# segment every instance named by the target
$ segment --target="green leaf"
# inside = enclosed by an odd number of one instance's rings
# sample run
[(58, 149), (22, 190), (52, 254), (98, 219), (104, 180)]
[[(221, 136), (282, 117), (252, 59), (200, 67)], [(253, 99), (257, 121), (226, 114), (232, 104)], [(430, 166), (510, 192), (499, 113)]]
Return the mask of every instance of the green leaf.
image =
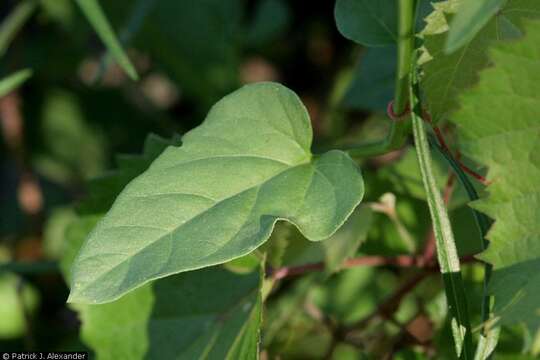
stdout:
[[(205, 111), (225, 94), (239, 86), (239, 69), (242, 40), (245, 39), (250, 30), (245, 27), (243, 22), (247, 15), (244, 10), (244, 0), (203, 0), (193, 1), (161, 0), (155, 2), (153, 10), (146, 18), (144, 27), (136, 41), (137, 48), (146, 49), (154, 60), (162, 66), (173, 80), (181, 84), (182, 93), (191, 100), (201, 104)], [(280, 19), (273, 20), (279, 23)]]
[(333, 234), (330, 238), (320, 242), (313, 242), (308, 240), (297, 230), (289, 224), (285, 224), (276, 230), (268, 243), (269, 257), (277, 255), (270, 250), (279, 251), (279, 264), (274, 260), (274, 264), (270, 263), (273, 267), (288, 266), (295, 266), (313, 263), (324, 262), (326, 272), (329, 274), (341, 270), (344, 262), (348, 259), (356, 255), (357, 250), (366, 239), (367, 235), (372, 223), (372, 211), (370, 207), (361, 205), (357, 207), (340, 229)]
[(367, 236), (372, 220), (372, 209), (366, 206), (359, 206), (353, 213), (341, 228), (329, 239), (321, 243), (325, 246), (325, 267), (328, 272), (335, 272), (341, 270), (343, 263), (347, 260), (355, 255), (362, 242), (366, 240)]
[(287, 28), (291, 21), (291, 15), (289, 6), (284, 0), (259, 0), (254, 15), (247, 32), (246, 42), (253, 47), (259, 47), (268, 43), (284, 32)]
[(124, 70), (132, 80), (137, 80), (138, 76), (134, 67), (128, 57), (124, 52), (98, 1), (99, 0), (76, 0), (82, 11), (100, 38), (106, 46), (115, 60)]
[(478, 81), (478, 72), (489, 65), (489, 59), (486, 51), (489, 46), (502, 40), (515, 38), (522, 35), (522, 19), (537, 17), (540, 13), (540, 2), (533, 0), (508, 0), (501, 10), (477, 33), (475, 37), (458, 50), (450, 54), (444, 52), (447, 32), (449, 28), (447, 18), (456, 12), (460, 2), (453, 0), (435, 4), (435, 11), (428, 17), (426, 27), (424, 31), (424, 43), (427, 54), (423, 54), (423, 60), (432, 58), (423, 64), (424, 75), (422, 81), (422, 88), (426, 98), (426, 104), (435, 122), (448, 119), (452, 112), (457, 111), (458, 97), (464, 90), (469, 88)]
[(334, 13), (337, 26), (338, 29), (343, 36), (359, 44), (367, 46), (381, 46), (395, 44), (397, 37), (397, 1), (393, 0), (380, 0), (376, 1), (366, 0), (337, 0)]
[(493, 184), (488, 187), (488, 196), (473, 205), (496, 221), (487, 235), (491, 245), (480, 257), (495, 266), (490, 287), (495, 299), (495, 313), (504, 325), (523, 321), (535, 334), (540, 327), (540, 194), (538, 186), (540, 182), (540, 157), (537, 152), (540, 141), (540, 57), (540, 23), (529, 21), (525, 23), (525, 37), (520, 41), (496, 44), (492, 49), (490, 59), (496, 65), (482, 72), (478, 86), (464, 94), (461, 99), (461, 110), (451, 117), (458, 127), (464, 153), (489, 168), (488, 179)]
[(14, 10), (10, 13), (0, 25), (0, 57), (4, 55), (10, 44), (13, 39), (24, 24), (30, 17), (32, 15), (38, 4), (36, 0), (25, 0), (17, 3), (17, 5)]
[(39, 159), (57, 165), (47, 172), (43, 168), (39, 169), (53, 179), (60, 178), (58, 168), (62, 168), (69, 173), (86, 178), (91, 177), (103, 172), (106, 161), (106, 142), (102, 133), (92, 125), (85, 114), (78, 98), (72, 93), (55, 88), (49, 89), (43, 102), (41, 128), (46, 155)]
[(0, 339), (11, 339), (24, 336), (28, 329), (28, 324), (24, 314), (32, 315), (36, 312), (39, 304), (39, 293), (35, 288), (14, 274), (6, 273), (0, 273), (0, 317), (3, 321), (0, 321)]
[(367, 49), (356, 66), (351, 84), (346, 93), (343, 100), (343, 105), (348, 109), (375, 110), (384, 111), (389, 101), (392, 99), (395, 85), (396, 57), (397, 52), (395, 46)]
[[(256, 359), (258, 355), (259, 329), (261, 317), (261, 298), (260, 293), (261, 277), (258, 270), (247, 274), (236, 274), (219, 267), (213, 267), (202, 270), (175, 275), (144, 286), (111, 303), (96, 305), (76, 304), (72, 306), (78, 311), (82, 323), (81, 330), (81, 339), (95, 351), (99, 359), (197, 359), (201, 358), (216, 359)], [(63, 273), (69, 275), (68, 270), (75, 250), (81, 246), (86, 236), (97, 222), (100, 216), (86, 216), (79, 219), (68, 228), (66, 246), (68, 250), (62, 262)]]
[(32, 76), (32, 70), (28, 69), (24, 69), (16, 72), (0, 80), (0, 98), (6, 95), (17, 88), (29, 78)]
[(181, 143), (178, 138), (166, 139), (162, 138), (154, 134), (149, 134), (145, 140), (142, 155), (120, 155), (116, 157), (118, 169), (91, 180), (88, 184), (88, 196), (78, 205), (78, 211), (83, 214), (99, 214), (108, 211), (112, 205), (115, 199), (129, 182), (146, 170), (155, 159), (169, 146), (177, 146)]
[(450, 25), (450, 29), (446, 43), (445, 52), (450, 53), (456, 50), (474, 38), (474, 37), (491, 18), (499, 10), (506, 0), (478, 0), (474, 1), (463, 1), (460, 6), (457, 14), (453, 19)]
[(69, 302), (104, 302), (111, 301), (149, 281), (179, 272), (197, 269), (225, 262), (248, 254), (267, 240), (276, 221), (283, 220), (294, 223), (309, 240), (322, 240), (331, 236), (346, 220), (363, 196), (363, 182), (359, 170), (349, 156), (339, 151), (332, 151), (313, 158), (310, 152), (312, 132), (307, 111), (294, 93), (279, 84), (261, 83), (246, 86), (224, 98), (213, 107), (203, 124), (183, 136), (183, 146), (179, 148), (170, 147), (162, 153), (149, 169), (126, 187), (109, 212), (88, 238), (73, 267), (73, 284)]

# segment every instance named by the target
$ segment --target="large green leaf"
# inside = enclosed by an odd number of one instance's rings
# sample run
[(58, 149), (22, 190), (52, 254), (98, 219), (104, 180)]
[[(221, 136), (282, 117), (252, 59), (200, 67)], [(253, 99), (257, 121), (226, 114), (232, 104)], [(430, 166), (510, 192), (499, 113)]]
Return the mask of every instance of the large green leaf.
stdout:
[(126, 187), (109, 212), (88, 238), (73, 266), (71, 302), (104, 302), (111, 301), (151, 280), (177, 273), (222, 263), (248, 254), (267, 240), (276, 221), (285, 220), (295, 224), (309, 240), (321, 240), (330, 237), (343, 223), (363, 197), (363, 182), (359, 170), (347, 154), (335, 150), (313, 158), (310, 152), (312, 132), (307, 111), (294, 93), (279, 84), (260, 83), (244, 87), (221, 100), (213, 107), (203, 124), (185, 135), (181, 148), (169, 147), (145, 172)]
[(397, 34), (397, 1), (393, 0), (380, 0), (376, 1), (366, 0), (337, 0), (335, 7), (335, 18), (338, 29), (342, 35), (351, 40), (360, 44), (368, 46), (380, 46), (392, 44), (396, 42)]
[[(256, 359), (258, 355), (259, 329), (261, 316), (260, 275), (258, 270), (247, 274), (236, 274), (219, 267), (213, 267), (207, 269), (175, 275), (144, 286), (111, 303), (97, 305), (77, 304), (72, 306), (79, 312), (81, 323), (81, 339), (96, 352), (98, 359), (240, 359)], [(66, 252), (62, 262), (62, 268), (65, 275), (69, 277), (68, 269), (77, 250), (82, 244), (86, 236), (96, 224), (100, 216), (85, 216), (72, 223), (67, 230)]]
[(464, 94), (461, 99), (461, 110), (453, 116), (453, 120), (458, 126), (463, 152), (489, 168), (488, 179), (493, 184), (488, 187), (488, 196), (473, 205), (494, 219), (495, 223), (488, 234), (490, 245), (480, 258), (493, 264), (495, 270), (491, 283), (491, 291), (495, 297), (495, 312), (503, 323), (525, 322), (533, 332), (540, 328), (540, 193), (540, 157), (538, 153), (540, 141), (540, 23), (528, 21), (525, 25), (525, 37), (519, 41), (499, 44), (492, 49), (490, 57), (495, 66), (482, 72), (478, 86)]
[(524, 18), (537, 17), (540, 13), (540, 2), (536, 0), (509, 0), (474, 37), (458, 50), (450, 54), (446, 54), (444, 50), (449, 27), (447, 18), (451, 18), (458, 8), (461, 1), (455, 0), (450, 0), (445, 2), (435, 4), (435, 10), (427, 19), (426, 28), (423, 32), (424, 36), (424, 44), (428, 54), (424, 58), (432, 58), (424, 64), (424, 75), (422, 81), (422, 87), (426, 97), (428, 108), (435, 122), (447, 119), (451, 113), (457, 109), (459, 95), (478, 81), (478, 71), (490, 65), (486, 50), (492, 44), (505, 39), (514, 38), (522, 36), (522, 22)]
[(490, 19), (500, 8), (506, 0), (478, 0), (476, 1), (468, 1), (462, 2), (458, 12), (452, 21), (446, 44), (446, 52), (452, 52), (456, 50), (472, 39), (476, 34)]

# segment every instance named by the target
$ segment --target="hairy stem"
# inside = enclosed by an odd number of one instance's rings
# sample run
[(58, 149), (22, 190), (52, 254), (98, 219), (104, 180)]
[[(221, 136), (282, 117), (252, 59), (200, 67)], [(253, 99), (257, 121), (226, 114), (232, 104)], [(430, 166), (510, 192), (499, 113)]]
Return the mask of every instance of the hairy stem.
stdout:
[[(488, 284), (491, 277), (492, 269), (492, 265), (487, 262), (484, 266), (483, 292), (482, 303), (482, 313), (481, 318), (484, 325), (479, 343), (476, 352), (476, 359), (488, 359), (491, 353), (494, 349), (498, 341), (499, 330), (498, 326), (492, 327), (486, 326), (489, 322), (491, 314), (491, 297), (488, 291)], [(430, 137), (430, 142), (443, 156), (451, 166), (467, 193), (470, 201), (474, 201), (480, 199), (474, 187), (465, 173), (463, 168), (456, 158), (454, 158), (446, 146), (444, 146), (439, 142)], [(490, 227), (491, 221), (483, 214), (476, 210), (472, 209), (475, 220), (481, 235), (481, 240), (482, 250), (486, 249), (488, 245), (486, 238), (487, 233)]]
[(410, 95), (413, 130), (419, 165), (426, 193), (435, 235), (438, 260), (443, 278), (448, 303), (451, 316), (452, 329), (457, 353), (460, 359), (473, 359), (472, 336), (466, 296), (460, 268), (460, 262), (448, 215), (442, 198), (435, 180), (429, 146), (422, 116), (422, 108), (419, 97), (419, 92), (415, 67), (411, 72), (411, 91)]

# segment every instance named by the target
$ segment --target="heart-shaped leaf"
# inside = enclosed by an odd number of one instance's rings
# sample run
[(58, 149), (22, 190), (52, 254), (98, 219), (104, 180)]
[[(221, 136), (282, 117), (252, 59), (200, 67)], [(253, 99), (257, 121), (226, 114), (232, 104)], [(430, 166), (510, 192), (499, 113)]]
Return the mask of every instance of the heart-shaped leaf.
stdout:
[(213, 107), (203, 124), (185, 135), (181, 147), (169, 147), (154, 162), (147, 171), (130, 183), (119, 196), (110, 211), (90, 235), (73, 265), (70, 301), (98, 303), (111, 301), (151, 280), (180, 272), (197, 269), (225, 262), (249, 253), (267, 240), (277, 220), (285, 220), (295, 224), (308, 240), (321, 240), (329, 237), (340, 227), (363, 197), (362, 176), (354, 162), (343, 152), (331, 151), (320, 156), (313, 156), (310, 152), (312, 133), (308, 114), (298, 97), (285, 87), (274, 83), (260, 83), (246, 86), (224, 98)]
[(392, 44), (396, 42), (397, 34), (397, 0), (337, 0), (335, 7), (335, 18), (338, 29), (343, 36), (357, 43), (368, 46), (382, 46)]

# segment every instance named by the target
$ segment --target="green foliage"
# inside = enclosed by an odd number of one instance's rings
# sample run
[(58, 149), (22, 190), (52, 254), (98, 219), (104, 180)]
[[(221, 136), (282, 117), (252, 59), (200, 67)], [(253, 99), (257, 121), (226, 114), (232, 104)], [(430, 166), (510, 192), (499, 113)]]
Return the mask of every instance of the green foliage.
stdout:
[(267, 240), (276, 221), (282, 219), (294, 223), (309, 240), (321, 240), (329, 237), (348, 217), (363, 196), (363, 183), (358, 169), (347, 155), (338, 151), (332, 151), (313, 159), (310, 150), (312, 134), (307, 112), (294, 93), (277, 84), (263, 83), (244, 87), (215, 105), (202, 125), (184, 136), (182, 148), (168, 148), (146, 172), (130, 184), (117, 199), (111, 210), (90, 236), (75, 263), (70, 302), (104, 302), (113, 300), (148, 281), (176, 273), (222, 263), (247, 254)]
[(463, 46), (450, 54), (446, 54), (444, 50), (449, 27), (447, 18), (453, 19), (453, 14), (458, 10), (459, 0), (451, 0), (435, 4), (435, 12), (428, 17), (426, 28), (423, 32), (425, 48), (428, 54), (424, 54), (423, 59), (432, 58), (423, 64), (424, 74), (422, 81), (422, 87), (426, 97), (427, 107), (435, 121), (447, 120), (451, 114), (458, 106), (458, 96), (477, 82), (478, 78), (477, 72), (490, 65), (487, 50), (489, 46), (502, 40), (515, 38), (522, 36), (522, 22), (524, 18), (536, 17), (540, 12), (540, 2), (533, 0), (509, 0), (482, 28), (478, 33)]
[(36, 312), (39, 302), (39, 295), (34, 287), (24, 282), (24, 280), (13, 274), (2, 273), (0, 276), (0, 317), (3, 321), (0, 321), (0, 339), (9, 339), (18, 337), (24, 334), (27, 330), (27, 323), (26, 316), (31, 316)]
[(248, 29), (248, 33), (246, 43), (253, 47), (257, 47), (267, 43), (273, 40), (286, 28), (290, 21), (290, 12), (285, 1), (283, 0), (261, 0), (257, 2), (257, 7), (252, 21)]
[[(341, 0), (304, 4), (282, 0), (202, 0), (193, 2), (173, 0), (12, 0), (0, 6), (5, 15), (0, 27), (0, 348), (7, 350), (84, 350), (97, 359), (384, 359), (473, 358), (529, 359), (540, 353), (539, 280), (540, 260), (539, 167), (540, 24), (532, 22), (540, 13), (538, 0), (400, 0)], [(384, 114), (390, 101), (396, 116)], [(277, 79), (296, 91), (271, 82)]]
[(538, 275), (540, 260), (539, 236), (540, 232), (540, 221), (538, 188), (540, 159), (537, 155), (538, 143), (540, 107), (538, 77), (540, 70), (540, 27), (538, 22), (525, 22), (525, 37), (519, 41), (498, 44), (491, 49), (490, 58), (495, 65), (481, 73), (479, 84), (461, 96), (461, 110), (451, 118), (458, 126), (464, 152), (488, 168), (488, 178), (492, 183), (488, 188), (488, 196), (472, 205), (494, 219), (495, 223), (488, 235), (490, 245), (480, 258), (493, 264), (495, 270), (490, 287), (496, 303), (495, 313), (503, 324), (525, 322), (534, 335), (538, 331), (540, 324), (538, 313), (539, 296)]
[(362, 55), (354, 70), (353, 78), (349, 87), (343, 98), (343, 106), (349, 109), (366, 110), (385, 110), (389, 100), (393, 96), (396, 64), (396, 49), (393, 45), (388, 47), (366, 49)]
[(169, 146), (179, 146), (180, 140), (173, 137), (171, 140), (162, 138), (154, 134), (150, 134), (146, 139), (143, 148), (143, 153), (140, 155), (121, 155), (117, 156), (117, 161), (118, 169), (91, 180), (88, 185), (89, 193), (82, 203), (78, 207), (79, 212), (86, 214), (97, 214), (104, 213), (110, 209), (115, 199), (129, 182), (146, 170), (155, 159), (159, 155)]
[(347, 259), (355, 255), (358, 249), (367, 237), (367, 233), (372, 224), (372, 212), (369, 207), (360, 205), (349, 217), (345, 223), (330, 237), (323, 241), (314, 243), (308, 240), (293, 226), (289, 224), (283, 224), (275, 230), (264, 249), (267, 254), (267, 261), (270, 265), (275, 267), (286, 266), (295, 266), (312, 263), (323, 263), (325, 270), (328, 274), (341, 270), (344, 263)]
[[(248, 274), (235, 274), (218, 266), (200, 271), (172, 276), (144, 286), (111, 303), (99, 305), (76, 304), (72, 306), (79, 312), (82, 323), (81, 336), (84, 342), (94, 349), (99, 359), (127, 358), (132, 359), (157, 359), (177, 357), (188, 359), (205, 357), (221, 359), (255, 358), (258, 350), (259, 334), (258, 330), (261, 318), (260, 276), (257, 270)], [(63, 272), (69, 279), (69, 268), (86, 237), (99, 220), (101, 216), (86, 216), (73, 222), (68, 228), (66, 239), (68, 249), (62, 261)], [(129, 336), (124, 335), (129, 331)]]
[(11, 42), (21, 28), (33, 13), (37, 6), (37, 0), (25, 0), (19, 2), (16, 8), (5, 18), (0, 26), (0, 58), (4, 55)]
[(24, 69), (26, 70), (21, 70), (2, 79), (0, 79), (0, 98), (17, 88), (32, 76), (32, 71), (28, 69)]
[(452, 21), (446, 44), (445, 52), (449, 53), (453, 52), (466, 43), (473, 39), (476, 34), (495, 14), (501, 7), (504, 4), (505, 0), (481, 0), (477, 1), (462, 1), (457, 14)]
[(396, 42), (397, 34), (397, 2), (392, 0), (371, 1), (367, 0), (337, 0), (335, 7), (335, 17), (337, 26), (342, 35), (356, 43), (368, 46), (380, 46), (392, 44)]
[(106, 45), (113, 57), (117, 62), (130, 77), (131, 79), (135, 80), (139, 79), (137, 73), (133, 65), (126, 54), (124, 52), (100, 5), (98, 0), (75, 0), (88, 20), (105, 45)]

